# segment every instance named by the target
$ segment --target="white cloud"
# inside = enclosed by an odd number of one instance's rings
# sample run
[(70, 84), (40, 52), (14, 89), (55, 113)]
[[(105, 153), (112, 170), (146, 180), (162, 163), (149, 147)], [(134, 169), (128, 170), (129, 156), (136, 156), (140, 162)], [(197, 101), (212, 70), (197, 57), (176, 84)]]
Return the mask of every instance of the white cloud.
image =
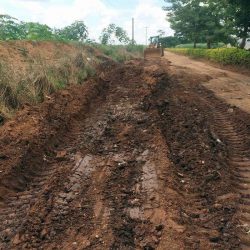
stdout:
[(145, 27), (148, 27), (148, 37), (150, 36), (157, 35), (157, 31), (160, 29), (164, 30), (166, 33), (166, 35), (172, 35), (173, 33), (168, 22), (166, 20), (166, 13), (162, 10), (161, 6), (159, 6), (152, 0), (143, 0), (145, 1), (140, 0), (139, 3), (136, 8), (133, 15), (134, 15), (136, 22), (136, 28), (137, 32), (136, 36), (136, 40), (140, 41), (141, 43), (145, 43), (146, 37), (145, 39), (146, 29)]

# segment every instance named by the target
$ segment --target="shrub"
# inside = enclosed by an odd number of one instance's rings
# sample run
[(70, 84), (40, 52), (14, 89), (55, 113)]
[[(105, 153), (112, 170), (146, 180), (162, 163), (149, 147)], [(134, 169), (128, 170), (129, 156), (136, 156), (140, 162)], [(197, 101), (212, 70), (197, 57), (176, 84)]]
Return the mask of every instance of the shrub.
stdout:
[(179, 48), (175, 48), (171, 49), (167, 50), (173, 52), (180, 54), (187, 55), (194, 58), (203, 58), (216, 62), (226, 65), (237, 65), (244, 66), (250, 68), (250, 51), (248, 51), (236, 48), (227, 48), (207, 49), (199, 49)]

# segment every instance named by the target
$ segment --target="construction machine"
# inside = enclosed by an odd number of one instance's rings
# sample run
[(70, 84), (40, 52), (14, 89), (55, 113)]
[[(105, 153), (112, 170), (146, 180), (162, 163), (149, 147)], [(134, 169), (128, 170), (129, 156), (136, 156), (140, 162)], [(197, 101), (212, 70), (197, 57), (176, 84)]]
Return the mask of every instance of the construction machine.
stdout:
[(152, 58), (156, 58), (163, 57), (164, 55), (164, 49), (161, 44), (160, 41), (160, 37), (158, 36), (154, 36), (150, 37), (150, 43), (148, 47), (144, 51), (144, 58), (147, 59)]

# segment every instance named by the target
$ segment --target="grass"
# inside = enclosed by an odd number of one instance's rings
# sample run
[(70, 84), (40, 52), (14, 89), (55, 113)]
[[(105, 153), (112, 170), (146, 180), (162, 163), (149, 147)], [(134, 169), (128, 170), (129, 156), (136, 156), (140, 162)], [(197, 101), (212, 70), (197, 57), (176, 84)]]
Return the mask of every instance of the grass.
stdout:
[(143, 57), (144, 46), (142, 45), (126, 45), (128, 46), (120, 45), (106, 45), (96, 44), (95, 47), (101, 51), (104, 54), (110, 57), (114, 60), (118, 62), (124, 62), (124, 61), (132, 59), (136, 57)]
[(236, 65), (243, 66), (249, 68), (250, 68), (250, 51), (242, 50), (244, 49), (232, 48), (227, 48), (207, 49), (196, 49), (178, 48), (174, 48), (172, 49), (167, 49), (168, 51), (189, 56), (195, 58), (204, 58), (214, 62), (220, 63), (224, 65)]
[(22, 65), (22, 70), (18, 68), (14, 63), (9, 61), (5, 58), (0, 60), (0, 124), (3, 119), (10, 118), (23, 104), (27, 103), (31, 105), (34, 105), (44, 101), (45, 97), (56, 91), (73, 84), (82, 84), (89, 76), (93, 76), (95, 73), (94, 66), (95, 62), (94, 59), (89, 62), (86, 57), (84, 51), (79, 49), (77, 53), (68, 54), (61, 52), (60, 56), (57, 50), (55, 52), (57, 60), (46, 60), (46, 58), (39, 56), (39, 54), (27, 57), (27, 53), (20, 55), (21, 59), (18, 66)]
[[(36, 42), (26, 41), (15, 42), (13, 41), (0, 44), (2, 52), (7, 48), (8, 54), (4, 56), (0, 56), (0, 125), (4, 119), (9, 118), (25, 103), (33, 105), (44, 101), (45, 97), (56, 91), (64, 88), (70, 85), (77, 84), (82, 84), (90, 76), (95, 76), (95, 67), (102, 59), (95, 57), (97, 50), (118, 62), (123, 62), (132, 58), (138, 57), (142, 57), (144, 46), (139, 45), (129, 46), (115, 45), (110, 46), (102, 45), (89, 45), (80, 43), (50, 42)], [(9, 53), (15, 53), (16, 49), (19, 52), (16, 58), (12, 58)], [(64, 48), (69, 50), (64, 51)]]

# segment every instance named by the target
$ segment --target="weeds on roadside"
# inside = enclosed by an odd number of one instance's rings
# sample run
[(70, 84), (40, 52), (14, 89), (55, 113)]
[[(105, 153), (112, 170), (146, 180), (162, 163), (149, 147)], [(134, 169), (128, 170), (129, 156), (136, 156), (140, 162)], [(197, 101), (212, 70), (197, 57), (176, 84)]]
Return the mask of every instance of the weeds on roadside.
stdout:
[(28, 53), (22, 54), (26, 62), (26, 68), (23, 70), (15, 68), (11, 63), (6, 60), (4, 61), (0, 61), (0, 123), (2, 123), (2, 119), (11, 117), (17, 109), (26, 103), (33, 105), (38, 103), (44, 101), (45, 97), (60, 89), (62, 89), (73, 84), (82, 84), (89, 76), (93, 76), (95, 72), (93, 65), (88, 61), (83, 51), (80, 50), (79, 52), (70, 54), (55, 51), (56, 57), (57, 59), (48, 60), (39, 54), (31, 57)]

